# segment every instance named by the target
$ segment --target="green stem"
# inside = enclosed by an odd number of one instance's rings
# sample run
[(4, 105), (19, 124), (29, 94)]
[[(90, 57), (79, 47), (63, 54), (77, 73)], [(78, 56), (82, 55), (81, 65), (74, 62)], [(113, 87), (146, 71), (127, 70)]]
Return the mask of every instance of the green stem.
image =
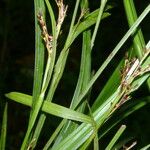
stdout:
[(23, 141), (23, 143), (21, 147), (21, 150), (25, 150), (27, 146), (29, 143), (28, 141), (29, 139), (30, 134), (32, 130), (37, 117), (39, 111), (42, 105), (44, 97), (45, 96), (41, 94), (35, 105), (35, 107), (33, 112), (31, 116), (30, 117), (30, 118), (27, 131), (25, 137)]
[(101, 0), (101, 2), (98, 16), (95, 27), (92, 37), (91, 42), (91, 51), (94, 45), (95, 40), (98, 30), (101, 20), (105, 6), (107, 2), (107, 0)]
[(42, 87), (41, 93), (44, 93), (44, 95), (47, 88), (48, 84), (47, 82), (48, 74), (51, 62), (51, 57), (48, 53), (48, 58), (45, 71), (43, 82)]
[(76, 3), (73, 15), (71, 23), (69, 32), (68, 37), (72, 34), (74, 23), (75, 25), (75, 21), (77, 13), (79, 6), (80, 0), (77, 0)]

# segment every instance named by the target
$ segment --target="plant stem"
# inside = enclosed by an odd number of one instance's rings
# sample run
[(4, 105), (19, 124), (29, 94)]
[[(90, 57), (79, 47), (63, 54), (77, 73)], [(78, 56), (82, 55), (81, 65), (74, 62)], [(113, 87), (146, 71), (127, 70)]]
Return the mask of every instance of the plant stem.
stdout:
[(98, 30), (101, 20), (104, 9), (107, 2), (107, 0), (101, 0), (101, 2), (99, 12), (96, 23), (94, 31), (92, 36), (91, 43), (91, 51), (94, 45), (95, 40)]

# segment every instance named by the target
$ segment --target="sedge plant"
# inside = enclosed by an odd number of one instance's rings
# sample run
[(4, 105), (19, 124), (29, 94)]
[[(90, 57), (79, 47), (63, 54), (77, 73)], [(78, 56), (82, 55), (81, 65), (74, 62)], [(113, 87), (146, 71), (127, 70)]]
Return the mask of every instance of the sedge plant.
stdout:
[[(35, 20), (35, 66), (34, 73), (33, 94), (29, 95), (18, 92), (12, 92), (5, 94), (9, 99), (27, 106), (31, 107), (30, 115), (27, 129), (20, 149), (23, 150), (36, 149), (43, 126), (49, 114), (62, 118), (62, 120), (54, 132), (49, 134), (51, 135), (43, 147), (44, 150), (64, 150), (87, 149), (93, 143), (93, 149), (96, 150), (101, 149), (99, 143), (103, 136), (107, 134), (111, 129), (123, 119), (138, 109), (150, 102), (150, 97), (146, 96), (139, 99), (130, 97), (130, 95), (140, 88), (142, 84), (146, 84), (147, 88), (150, 89), (150, 81), (149, 77), (150, 73), (150, 42), (145, 44), (144, 37), (139, 25), (150, 12), (150, 3), (138, 17), (133, 0), (124, 0), (124, 7), (128, 22), (129, 29), (101, 65), (98, 70), (93, 73), (92, 64), (92, 53), (94, 53), (94, 45), (97, 35), (101, 28), (100, 24), (103, 19), (106, 19), (111, 16), (108, 10), (114, 8), (110, 5), (109, 5), (107, 0), (101, 0), (99, 8), (91, 12), (89, 8), (89, 0), (76, 0), (74, 10), (65, 43), (61, 51), (58, 51), (59, 38), (63, 29), (63, 24), (68, 12), (69, 4), (68, 6), (64, 4), (63, 0), (56, 0), (55, 3), (58, 9), (58, 13), (56, 16), (50, 0), (34, 0)], [(63, 74), (72, 44), (80, 35), (82, 35), (82, 48), (79, 74), (74, 93), (69, 107), (62, 106), (53, 102), (55, 98), (55, 93)], [(89, 104), (92, 97), (92, 92), (93, 86), (101, 76), (103, 72), (121, 48), (130, 37), (132, 40), (132, 44), (130, 48), (126, 50), (128, 57), (123, 56), (115, 70), (112, 74), (103, 88), (95, 99), (92, 105)], [(126, 125), (122, 125), (114, 135), (105, 148), (107, 150), (115, 149), (116, 143), (126, 128)], [(5, 149), (6, 130), (7, 118), (7, 104), (4, 111), (2, 130), (0, 140), (1, 150)], [(121, 116), (110, 121), (113, 116), (127, 101), (131, 101), (132, 98), (132, 103), (124, 111), (119, 114)], [(51, 26), (51, 33), (48, 32), (47, 21), (50, 18)], [(50, 17), (46, 18), (46, 10), (48, 13)], [(134, 142), (131, 146), (132, 148), (135, 144)], [(144, 147), (150, 147), (148, 145)], [(125, 144), (124, 142), (121, 146)]]

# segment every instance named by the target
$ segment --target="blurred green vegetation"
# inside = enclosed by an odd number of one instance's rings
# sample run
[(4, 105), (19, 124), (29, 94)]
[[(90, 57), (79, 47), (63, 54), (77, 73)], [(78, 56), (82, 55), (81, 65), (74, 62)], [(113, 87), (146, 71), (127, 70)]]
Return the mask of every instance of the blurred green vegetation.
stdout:
[[(33, 1), (28, 0), (24, 1), (22, 0), (16, 1), (18, 0), (1, 0), (0, 5), (0, 105), (0, 122), (2, 119), (2, 115), (5, 98), (3, 94), (13, 90), (25, 93), (31, 94), (32, 92), (33, 81), (34, 59), (34, 51), (35, 53), (34, 42), (34, 12)], [(94, 70), (97, 70), (98, 66), (103, 62), (106, 57), (118, 42), (127, 30), (128, 28), (127, 22), (123, 6), (122, 1), (116, 0), (110, 0), (109, 3), (114, 4), (115, 7), (111, 10), (111, 16), (103, 21), (100, 27), (100, 31), (93, 50), (93, 57), (92, 61)], [(80, 45), (81, 40), (79, 37), (71, 47), (70, 56), (68, 60), (65, 72), (55, 95), (55, 100), (56, 102), (61, 99), (61, 105), (69, 106), (71, 97), (73, 93), (77, 81), (79, 68), (80, 64), (81, 44)], [(16, 150), (20, 145), (25, 131), (27, 127), (27, 118), (29, 114), (29, 108), (13, 102), (9, 102), (8, 107), (8, 127), (7, 144), (6, 146), (8, 150)], [(150, 111), (150, 104), (137, 111), (121, 122), (121, 124), (127, 124), (127, 129), (123, 137), (130, 137), (137, 141), (138, 143), (136, 148), (144, 146), (150, 142), (150, 121), (149, 117)], [(112, 70), (116, 67), (120, 59), (127, 47), (131, 44), (129, 40), (128, 42), (122, 49), (122, 53), (121, 51), (109, 66), (109, 68), (104, 71), (103, 75), (94, 86), (93, 97), (96, 97), (99, 92), (102, 88), (106, 82), (110, 75)], [(149, 40), (150, 34), (149, 28), (150, 24), (149, 15), (142, 23), (142, 29), (146, 42)], [(139, 15), (148, 3), (148, 1), (140, 1), (136, 0), (135, 3)], [(54, 121), (50, 120), (53, 126), (49, 127), (48, 124), (49, 120), (48, 119), (45, 125), (45, 128), (51, 130), (55, 129), (60, 120), (54, 117), (53, 116)], [(144, 86), (141, 90), (137, 90), (138, 96), (145, 95), (150, 95)], [(99, 6), (99, 1), (90, 1), (91, 11)], [(68, 23), (71, 13), (68, 13), (67, 18), (64, 25), (64, 33), (67, 32)], [(66, 0), (66, 3), (69, 3), (69, 11), (71, 12), (74, 6), (74, 2)], [(63, 43), (63, 37), (67, 35), (61, 35), (60, 42), (60, 48)], [(111, 136), (111, 132), (110, 135), (106, 137), (104, 137), (104, 141), (107, 142)], [(41, 139), (46, 136), (49, 132), (43, 132)], [(112, 136), (116, 131), (115, 127), (113, 132), (112, 130)], [(41, 147), (43, 142), (45, 142), (41, 140)]]

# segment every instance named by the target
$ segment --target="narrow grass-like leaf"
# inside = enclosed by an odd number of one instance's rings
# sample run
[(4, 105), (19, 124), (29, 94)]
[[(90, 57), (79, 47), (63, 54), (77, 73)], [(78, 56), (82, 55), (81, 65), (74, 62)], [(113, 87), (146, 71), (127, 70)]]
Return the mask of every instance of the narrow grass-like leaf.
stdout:
[(90, 67), (91, 69), (91, 57), (90, 42), (90, 31), (85, 31), (83, 34), (83, 45), (82, 52), (81, 61), (80, 72), (77, 85), (73, 98), (71, 102), (71, 106), (69, 107), (74, 108), (74, 106), (76, 102), (77, 100), (78, 102), (78, 98), (79, 96), (82, 92), (82, 91), (86, 86), (89, 80), (90, 80), (91, 74), (90, 69), (91, 71)]
[[(86, 141), (80, 148), (80, 150), (87, 149), (94, 138), (94, 149), (98, 149), (98, 138), (97, 129), (97, 125), (95, 121), (95, 128), (93, 129), (93, 133)], [(94, 121), (94, 118), (90, 107), (88, 103), (87, 104), (89, 111), (90, 116), (93, 118)]]
[[(143, 56), (145, 45), (145, 43), (143, 35), (141, 30), (140, 28), (133, 34), (133, 38), (134, 50), (138, 57), (139, 58), (141, 58)], [(138, 17), (137, 16), (133, 0), (124, 0), (124, 4), (125, 10), (127, 16), (129, 27), (131, 27)]]
[(62, 121), (61, 122), (58, 126), (54, 132), (51, 136), (50, 138), (44, 147), (43, 150), (47, 150), (50, 146), (56, 137), (57, 136), (64, 125), (66, 121), (66, 119), (62, 119), (64, 120)]
[(126, 126), (124, 125), (122, 125), (112, 139), (106, 148), (106, 150), (111, 150), (114, 145), (122, 134), (126, 128)]
[[(91, 32), (92, 31), (88, 30), (84, 32), (83, 33), (82, 53), (81, 58), (80, 69), (79, 76), (76, 88), (74, 94), (73, 98), (71, 102), (71, 106), (69, 107), (74, 108), (74, 104), (78, 99), (78, 98), (82, 91), (87, 85), (87, 84), (89, 81), (91, 77), (91, 51), (90, 46), (91, 36)], [(88, 9), (88, 1), (83, 0), (82, 3), (84, 3), (83, 6), (81, 4), (81, 10), (85, 10)]]
[(141, 150), (148, 150), (150, 148), (150, 144), (148, 144), (148, 145), (140, 149)]
[[(35, 65), (34, 78), (33, 95), (33, 105), (32, 107), (30, 116), (29, 123), (32, 121), (32, 116), (36, 108), (35, 107), (36, 104), (40, 94), (42, 85), (42, 81), (44, 65), (44, 45), (42, 41), (41, 34), (41, 30), (39, 24), (38, 26), (37, 15), (41, 10), (44, 16), (45, 12), (45, 8), (44, 3), (42, 0), (36, 1), (36, 0), (34, 1), (35, 19), (35, 50)], [(29, 141), (29, 137), (32, 127), (29, 125), (23, 142), (22, 145), (22, 149), (24, 149)]]
[(94, 139), (94, 150), (99, 150), (99, 143), (98, 136), (97, 133)]
[[(81, 125), (68, 136), (66, 138), (62, 139), (62, 140), (59, 144), (52, 148), (52, 150), (71, 150), (72, 148), (74, 149), (78, 149), (90, 136), (94, 133), (93, 130), (92, 126), (88, 124), (87, 126), (84, 122), (82, 125)], [(77, 134), (80, 133), (82, 134)]]
[(7, 101), (4, 108), (3, 117), (1, 129), (0, 140), (0, 150), (5, 150), (6, 142), (7, 127), (7, 112), (8, 106)]
[(43, 14), (45, 13), (45, 9), (43, 1), (41, 0), (38, 1), (34, 0), (34, 5), (35, 9), (34, 7), (35, 13), (35, 64), (34, 77), (33, 94), (33, 105), (32, 109), (34, 110), (34, 104), (38, 98), (40, 94), (41, 90), (42, 82), (43, 73), (44, 65), (44, 52), (45, 50), (44, 45), (42, 41), (41, 34), (41, 30), (39, 24), (38, 26), (37, 15), (41, 9)]
[(39, 97), (39, 98), (36, 104), (35, 103), (35, 108), (30, 118), (27, 131), (25, 137), (23, 141), (23, 143), (21, 147), (21, 150), (22, 150), (26, 149), (29, 143), (28, 139), (29, 141), (29, 137), (33, 128), (35, 122), (39, 111), (42, 105), (43, 101), (43, 97)]
[[(49, 114), (51, 114), (62, 118), (69, 119), (76, 121), (77, 121), (93, 124), (93, 119), (90, 119), (92, 118), (88, 116), (83, 114), (70, 109), (62, 106), (60, 105), (59, 105), (46, 101), (45, 100), (41, 109), (43, 111)], [(7, 97), (10, 99), (20, 103), (31, 107), (32, 105), (32, 96), (17, 92), (13, 92), (6, 94), (6, 98)]]
[(94, 104), (92, 106), (92, 111), (94, 111), (107, 99), (108, 99), (111, 94), (116, 90), (119, 85), (121, 80), (120, 77), (121, 79), (120, 74), (120, 69), (123, 64), (124, 60), (122, 60), (116, 68), (115, 70), (109, 79), (106, 84), (103, 88), (102, 90), (94, 102)]
[[(90, 144), (93, 140), (94, 138), (95, 140), (96, 135), (95, 134), (91, 134), (91, 135), (86, 141), (79, 149), (79, 150), (83, 150), (87, 149)], [(94, 147), (95, 145), (97, 143), (94, 143)], [(95, 142), (95, 141), (94, 140), (94, 142)]]
[(40, 116), (36, 125), (35, 131), (34, 131), (32, 139), (34, 140), (34, 143), (32, 145), (33, 149), (34, 149), (37, 143), (42, 130), (44, 122), (45, 122), (46, 116), (41, 110)]

